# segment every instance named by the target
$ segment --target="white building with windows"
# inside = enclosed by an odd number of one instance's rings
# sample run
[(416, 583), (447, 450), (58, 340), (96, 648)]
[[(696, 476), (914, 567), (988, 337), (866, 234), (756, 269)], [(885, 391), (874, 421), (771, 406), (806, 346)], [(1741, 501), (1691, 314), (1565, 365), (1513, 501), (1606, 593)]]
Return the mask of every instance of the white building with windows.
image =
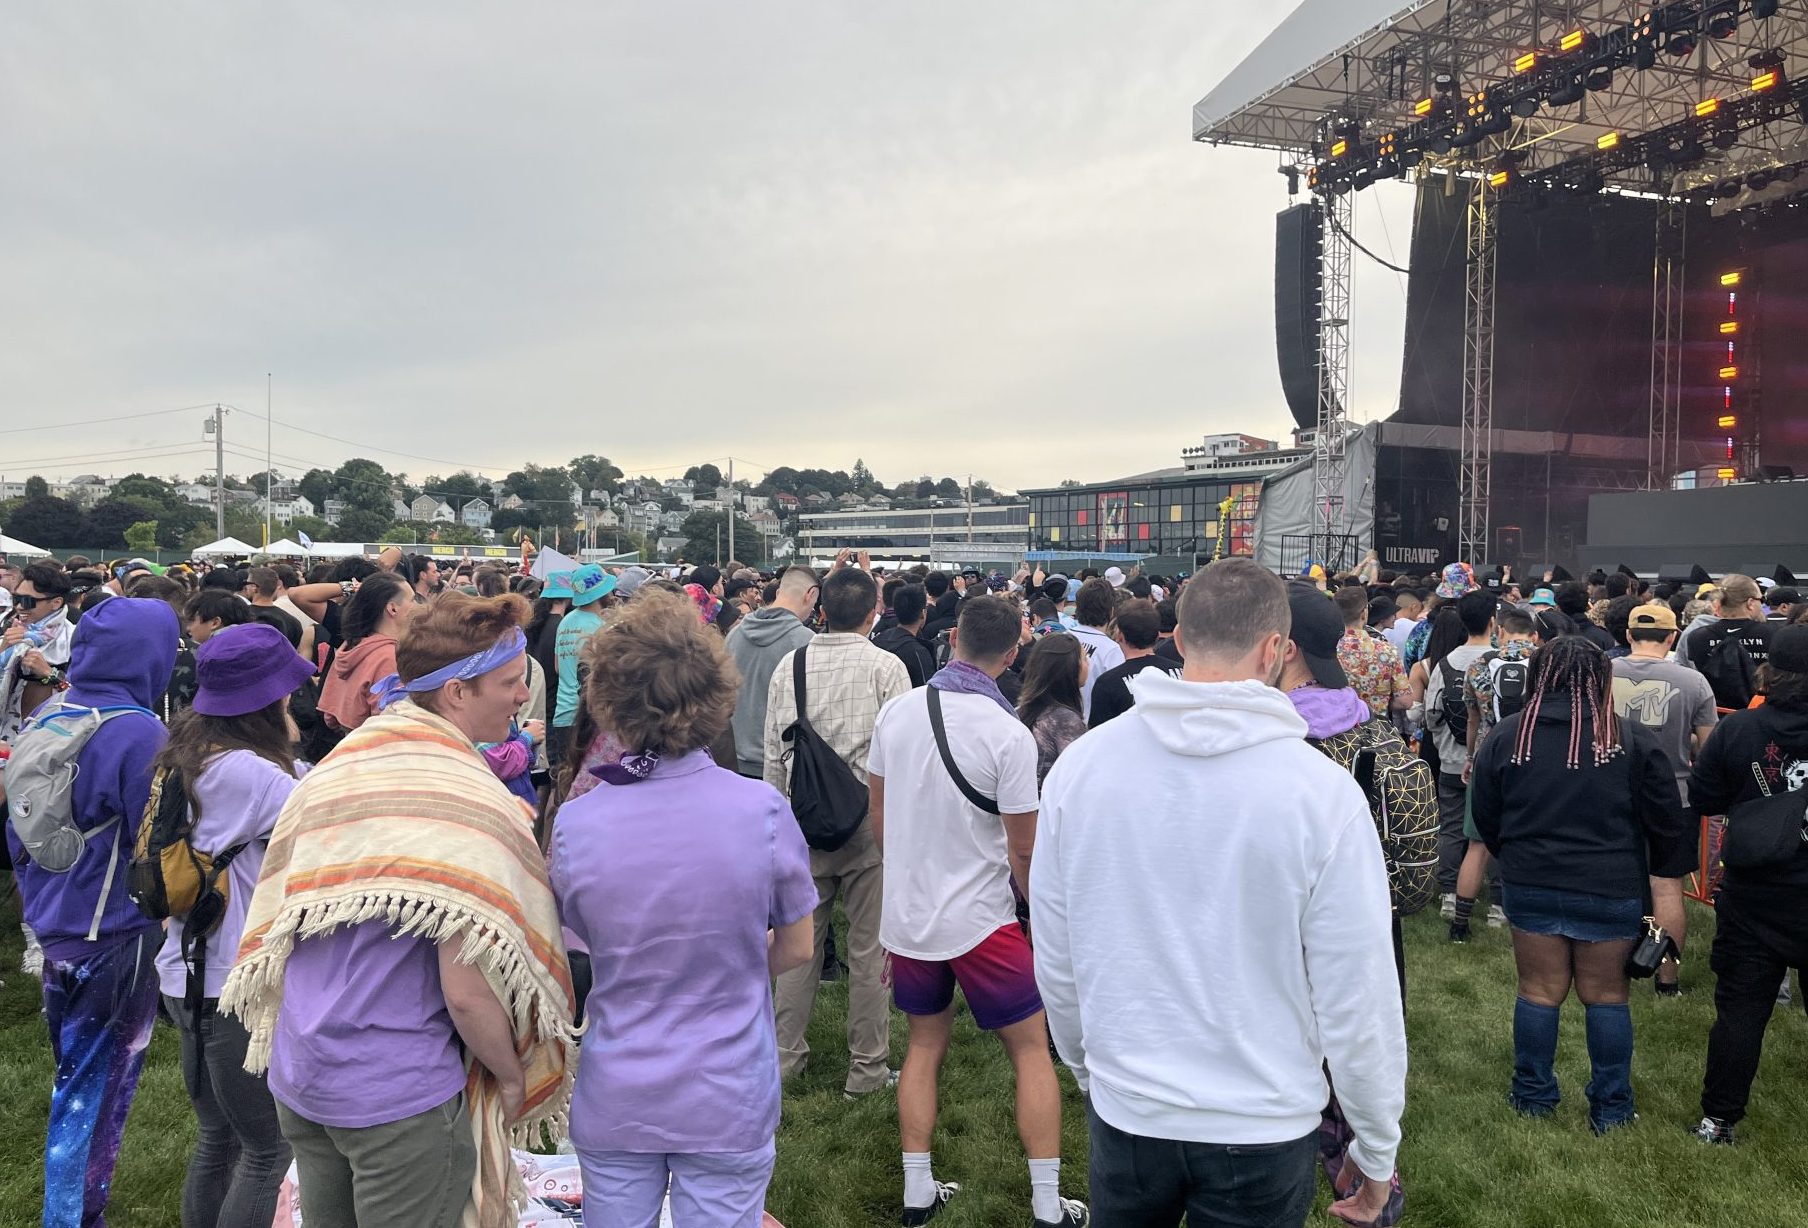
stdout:
[(486, 531), (490, 528), (493, 512), (491, 505), (481, 497), (467, 500), (459, 513), (459, 519), (466, 527), (480, 531)]

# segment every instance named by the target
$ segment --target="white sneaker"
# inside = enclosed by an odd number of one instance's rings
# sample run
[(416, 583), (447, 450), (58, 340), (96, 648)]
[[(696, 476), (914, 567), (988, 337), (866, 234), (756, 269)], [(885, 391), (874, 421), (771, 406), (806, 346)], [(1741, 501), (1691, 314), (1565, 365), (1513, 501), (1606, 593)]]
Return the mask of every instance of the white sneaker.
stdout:
[(1453, 921), (1455, 917), (1456, 905), (1456, 897), (1454, 893), (1449, 893), (1441, 895), (1441, 902), (1440, 915), (1444, 921)]
[(1497, 904), (1490, 904), (1485, 923), (1491, 928), (1503, 928), (1507, 923), (1507, 919), (1501, 906)]

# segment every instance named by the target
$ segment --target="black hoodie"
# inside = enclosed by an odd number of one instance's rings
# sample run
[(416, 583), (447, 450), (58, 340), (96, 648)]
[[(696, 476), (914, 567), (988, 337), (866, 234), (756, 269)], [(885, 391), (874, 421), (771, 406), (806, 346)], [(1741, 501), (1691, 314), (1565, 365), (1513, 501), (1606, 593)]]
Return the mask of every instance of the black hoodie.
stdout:
[[(1774, 793), (1808, 789), (1808, 708), (1769, 704), (1733, 713), (1721, 719), (1695, 761), (1690, 782), (1691, 803), (1701, 815), (1726, 815), (1734, 806), (1763, 797), (1765, 787)], [(1788, 863), (1756, 870), (1727, 870), (1724, 890), (1747, 900), (1762, 900), (1773, 895), (1778, 906), (1798, 911), (1808, 887), (1808, 845), (1804, 845)]]
[(923, 686), (936, 671), (933, 652), (914, 633), (894, 623), (892, 626), (877, 633), (872, 639), (875, 645), (899, 657), (905, 665), (913, 688)]
[[(1599, 766), (1594, 759), (1591, 731), (1585, 726), (1578, 769), (1567, 768), (1571, 702), (1567, 694), (1546, 695), (1540, 709), (1529, 762), (1513, 764), (1514, 745), (1526, 714), (1518, 713), (1501, 722), (1486, 738), (1475, 756), (1471, 791), (1474, 823), (1490, 851), (1500, 860), (1502, 878), (1509, 884), (1589, 893), (1618, 899), (1645, 898), (1647, 873), (1676, 878), (1693, 870), (1694, 843), (1685, 832), (1684, 814), (1673, 768), (1655, 736), (1637, 723), (1618, 722), (1623, 751)], [(1649, 857), (1641, 857), (1641, 841)]]

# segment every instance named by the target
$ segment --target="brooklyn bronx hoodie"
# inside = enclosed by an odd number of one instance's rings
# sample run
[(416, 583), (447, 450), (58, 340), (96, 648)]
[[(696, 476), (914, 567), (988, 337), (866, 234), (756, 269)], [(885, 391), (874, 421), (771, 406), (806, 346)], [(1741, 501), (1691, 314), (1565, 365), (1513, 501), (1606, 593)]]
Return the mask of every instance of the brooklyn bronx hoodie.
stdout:
[[(1197, 684), (1150, 669), (1132, 679), (1133, 710), (1083, 736), (1063, 753), (1045, 781), (1031, 866), (1030, 894), (1037, 978), (1057, 1047), (1090, 1095), (1098, 1116), (1121, 1131), (1148, 1138), (1226, 1144), (1263, 1144), (1296, 1140), (1314, 1131), (1328, 1097), (1326, 1062), (1355, 1137), (1351, 1157), (1370, 1178), (1387, 1180), (1394, 1169), (1405, 1095), (1406, 1039), (1391, 946), (1388, 886), (1369, 806), (1351, 776), (1305, 742), (1307, 726), (1283, 694), (1258, 682)], [(1134, 782), (1135, 805), (1126, 805), (1125, 782)]]

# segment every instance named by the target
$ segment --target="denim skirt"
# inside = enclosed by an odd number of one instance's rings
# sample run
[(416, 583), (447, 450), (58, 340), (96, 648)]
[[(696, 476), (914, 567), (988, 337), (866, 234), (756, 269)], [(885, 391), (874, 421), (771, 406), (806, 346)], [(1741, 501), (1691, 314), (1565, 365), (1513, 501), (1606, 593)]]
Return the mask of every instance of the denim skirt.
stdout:
[(1643, 932), (1644, 904), (1640, 898), (1616, 898), (1583, 892), (1503, 883), (1503, 909), (1512, 928), (1531, 934), (1561, 937), (1578, 942), (1604, 942), (1637, 939)]

